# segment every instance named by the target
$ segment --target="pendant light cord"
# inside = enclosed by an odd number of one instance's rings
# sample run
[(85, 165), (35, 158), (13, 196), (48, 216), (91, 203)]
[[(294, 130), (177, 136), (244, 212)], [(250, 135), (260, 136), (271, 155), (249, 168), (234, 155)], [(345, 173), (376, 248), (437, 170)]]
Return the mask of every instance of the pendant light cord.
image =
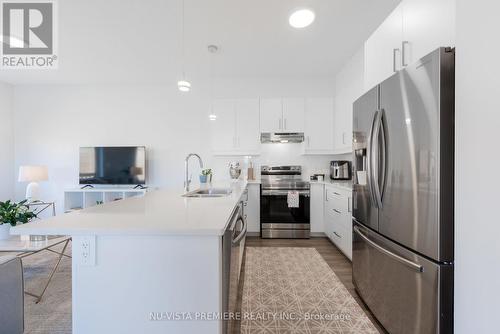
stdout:
[(181, 36), (181, 40), (182, 46), (181, 44), (182, 60), (182, 77), (184, 81), (185, 79), (185, 0), (182, 0), (182, 21)]

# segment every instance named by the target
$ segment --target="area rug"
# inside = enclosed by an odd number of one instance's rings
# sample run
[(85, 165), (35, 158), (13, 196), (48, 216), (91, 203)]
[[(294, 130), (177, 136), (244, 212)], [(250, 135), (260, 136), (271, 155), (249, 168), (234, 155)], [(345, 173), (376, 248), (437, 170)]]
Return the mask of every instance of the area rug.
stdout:
[(379, 333), (370, 320), (319, 253), (313, 248), (271, 247), (247, 247), (246, 252), (241, 319), (241, 333), (248, 334), (267, 333), (271, 334), (294, 333), (300, 334), (341, 333)]
[[(25, 334), (68, 334), (72, 332), (71, 313), (71, 259), (63, 257), (60, 265), (45, 293), (40, 303), (36, 304), (33, 297), (26, 295), (24, 299), (25, 311)], [(47, 279), (53, 266), (57, 261), (58, 255), (45, 251), (23, 259), (25, 286), (25, 290), (39, 293)], [(65, 253), (71, 255), (71, 247), (69, 246)], [(62, 249), (62, 245), (54, 248), (55, 249)]]

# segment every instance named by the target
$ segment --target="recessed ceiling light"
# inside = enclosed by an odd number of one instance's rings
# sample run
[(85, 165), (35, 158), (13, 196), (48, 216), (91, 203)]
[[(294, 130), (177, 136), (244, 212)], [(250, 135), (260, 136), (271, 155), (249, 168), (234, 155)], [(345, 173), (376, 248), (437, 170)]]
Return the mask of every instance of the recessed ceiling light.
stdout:
[(178, 82), (178, 89), (183, 92), (189, 92), (191, 88), (191, 84), (187, 81), (183, 80), (179, 81)]
[(290, 15), (289, 19), (289, 23), (292, 27), (297, 28), (303, 28), (309, 26), (315, 19), (315, 14), (312, 10), (308, 9), (299, 9), (301, 10), (297, 10)]
[(210, 116), (209, 114), (209, 118), (211, 121), (215, 121), (217, 119), (217, 115), (213, 114), (211, 114)]

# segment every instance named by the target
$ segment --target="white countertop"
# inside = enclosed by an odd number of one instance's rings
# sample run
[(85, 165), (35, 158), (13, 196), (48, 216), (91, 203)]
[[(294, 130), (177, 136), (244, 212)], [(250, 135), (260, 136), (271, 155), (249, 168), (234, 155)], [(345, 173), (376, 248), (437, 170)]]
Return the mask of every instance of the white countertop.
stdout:
[(327, 179), (323, 181), (310, 181), (310, 184), (319, 184), (328, 185), (340, 188), (348, 191), (352, 191), (353, 189), (352, 181), (336, 181), (329, 179)]
[(246, 181), (228, 182), (216, 183), (213, 188), (232, 188), (232, 192), (229, 196), (212, 198), (192, 198), (182, 197), (183, 191), (167, 190), (159, 190), (148, 192), (142, 197), (134, 197), (93, 207), (22, 225), (11, 228), (11, 234), (20, 235), (30, 234), (43, 235), (223, 235), (231, 215), (246, 187)]

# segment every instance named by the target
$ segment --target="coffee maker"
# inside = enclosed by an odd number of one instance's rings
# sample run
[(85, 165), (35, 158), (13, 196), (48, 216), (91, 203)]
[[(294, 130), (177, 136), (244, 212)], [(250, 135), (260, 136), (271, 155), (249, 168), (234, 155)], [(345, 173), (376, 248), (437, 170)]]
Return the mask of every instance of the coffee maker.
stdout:
[(351, 162), (346, 160), (337, 160), (335, 161), (331, 161), (330, 166), (330, 178), (333, 180), (351, 180), (352, 177)]

